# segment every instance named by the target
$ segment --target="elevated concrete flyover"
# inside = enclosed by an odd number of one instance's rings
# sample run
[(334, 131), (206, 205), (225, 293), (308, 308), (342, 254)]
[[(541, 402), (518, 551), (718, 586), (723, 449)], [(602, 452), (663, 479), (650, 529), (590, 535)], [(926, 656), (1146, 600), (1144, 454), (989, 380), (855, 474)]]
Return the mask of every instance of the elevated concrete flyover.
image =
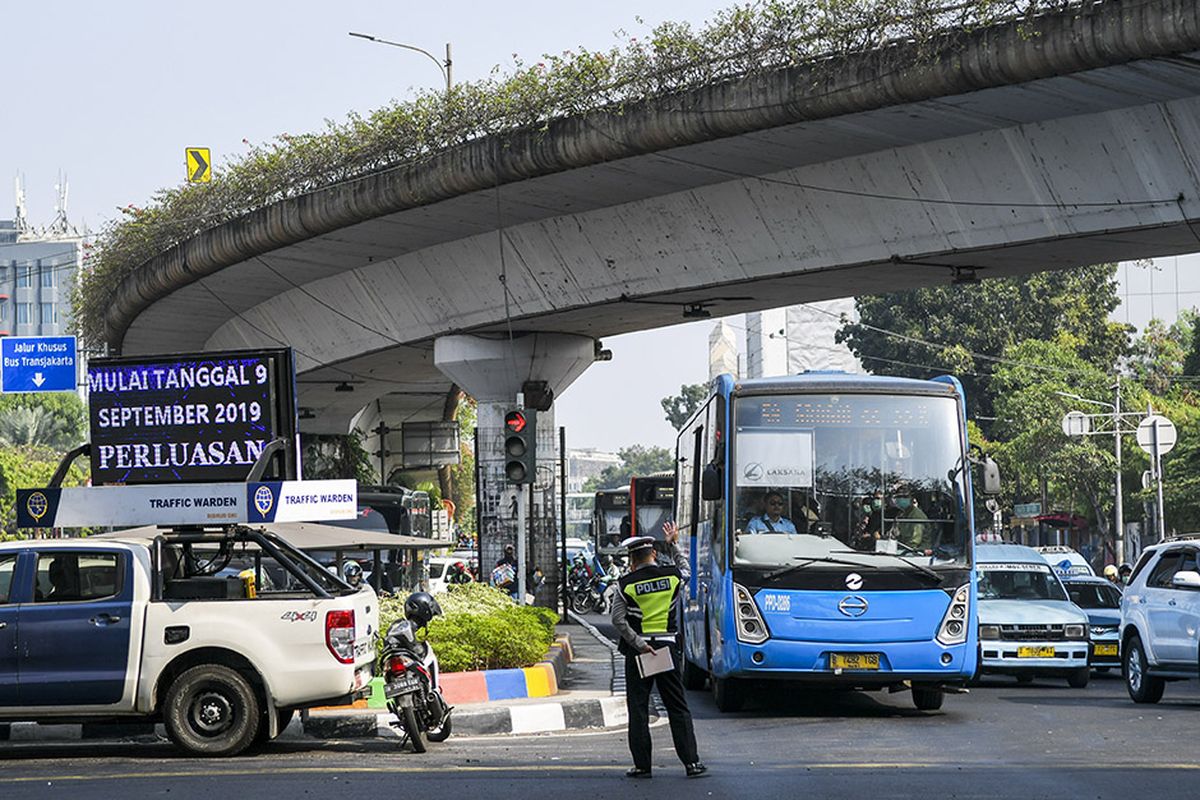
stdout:
[(300, 404), (315, 411), (305, 429), (341, 433), (363, 406), (392, 393), (412, 393), (404, 413), (441, 415), (437, 397), (451, 385), (434, 361), (434, 341), (458, 333), (502, 338), (534, 332), (600, 337), (683, 322), (686, 313), (718, 315), (949, 281), (1197, 250), (1200, 205), (1200, 12), (1194, 0), (1105, 0), (959, 36), (936, 57), (914, 68), (905, 45), (740, 78), (622, 109), (557, 120), (546, 128), (472, 141), (438, 155), (275, 204), (201, 234), (136, 269), (117, 290), (107, 314), (109, 344), (124, 354), (290, 344), (300, 353)]

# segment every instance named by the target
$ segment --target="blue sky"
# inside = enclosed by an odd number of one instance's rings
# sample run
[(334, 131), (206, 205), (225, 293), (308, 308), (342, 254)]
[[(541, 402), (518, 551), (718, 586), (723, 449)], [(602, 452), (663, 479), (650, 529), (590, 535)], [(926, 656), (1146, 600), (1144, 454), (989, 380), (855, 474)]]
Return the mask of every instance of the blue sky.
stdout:
[[(104, 3), (6, 3), (0, 41), (7, 75), (0, 143), (0, 218), (11, 216), (13, 177), (24, 176), (30, 221), (38, 226), (52, 221), (59, 171), (70, 181), (69, 218), (97, 230), (114, 217), (117, 207), (144, 203), (159, 189), (183, 181), (185, 147), (209, 146), (216, 161), (245, 151), (243, 140), (259, 143), (281, 133), (310, 132), (353, 111), (365, 112), (442, 82), (438, 68), (422, 55), (348, 37), (348, 31), (364, 32), (439, 53), (452, 42), (455, 80), (484, 78), (497, 65), (508, 66), (516, 53), (527, 61), (575, 47), (603, 48), (615, 43), (618, 28), (639, 36), (666, 18), (698, 24), (729, 3), (688, 0), (586, 2), (531, 0), (517, 4), (449, 2), (416, 4), (360, 0), (269, 2), (215, 0), (201, 4), (166, 3), (159, 0), (112, 0)], [(593, 366), (557, 403), (558, 423), (567, 426), (569, 446), (613, 449), (635, 443), (669, 445), (675, 436), (660, 410), (659, 399), (707, 377), (707, 337), (713, 323), (707, 321), (605, 340), (615, 360)]]

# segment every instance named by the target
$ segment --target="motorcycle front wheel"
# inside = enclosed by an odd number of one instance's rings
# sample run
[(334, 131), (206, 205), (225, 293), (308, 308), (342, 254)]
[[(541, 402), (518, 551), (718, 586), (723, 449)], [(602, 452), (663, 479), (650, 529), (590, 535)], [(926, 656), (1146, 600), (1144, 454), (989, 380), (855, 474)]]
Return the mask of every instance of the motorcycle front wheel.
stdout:
[(414, 707), (411, 705), (401, 706), (401, 720), (415, 753), (422, 753), (426, 752), (426, 745), (424, 737), (424, 732), (419, 724)]
[(571, 599), (572, 610), (579, 614), (585, 614), (592, 610), (592, 606), (590, 593), (583, 591), (575, 593)]

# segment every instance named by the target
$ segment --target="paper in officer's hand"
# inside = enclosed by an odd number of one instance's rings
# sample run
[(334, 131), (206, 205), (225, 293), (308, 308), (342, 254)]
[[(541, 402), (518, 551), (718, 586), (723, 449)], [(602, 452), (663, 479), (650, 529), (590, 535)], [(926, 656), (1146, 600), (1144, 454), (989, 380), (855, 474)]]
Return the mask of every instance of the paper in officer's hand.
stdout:
[(657, 674), (667, 672), (674, 668), (670, 647), (663, 647), (652, 652), (639, 654), (636, 658), (640, 675), (644, 678)]

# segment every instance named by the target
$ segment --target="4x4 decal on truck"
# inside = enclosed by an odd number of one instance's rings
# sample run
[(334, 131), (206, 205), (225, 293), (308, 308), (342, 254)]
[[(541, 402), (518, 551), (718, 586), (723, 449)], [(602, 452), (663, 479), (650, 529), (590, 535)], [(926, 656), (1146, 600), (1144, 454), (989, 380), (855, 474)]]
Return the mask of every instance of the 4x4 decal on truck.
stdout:
[(317, 618), (317, 613), (314, 609), (307, 611), (290, 611), (284, 612), (281, 616), (281, 620), (292, 622), (315, 622)]

